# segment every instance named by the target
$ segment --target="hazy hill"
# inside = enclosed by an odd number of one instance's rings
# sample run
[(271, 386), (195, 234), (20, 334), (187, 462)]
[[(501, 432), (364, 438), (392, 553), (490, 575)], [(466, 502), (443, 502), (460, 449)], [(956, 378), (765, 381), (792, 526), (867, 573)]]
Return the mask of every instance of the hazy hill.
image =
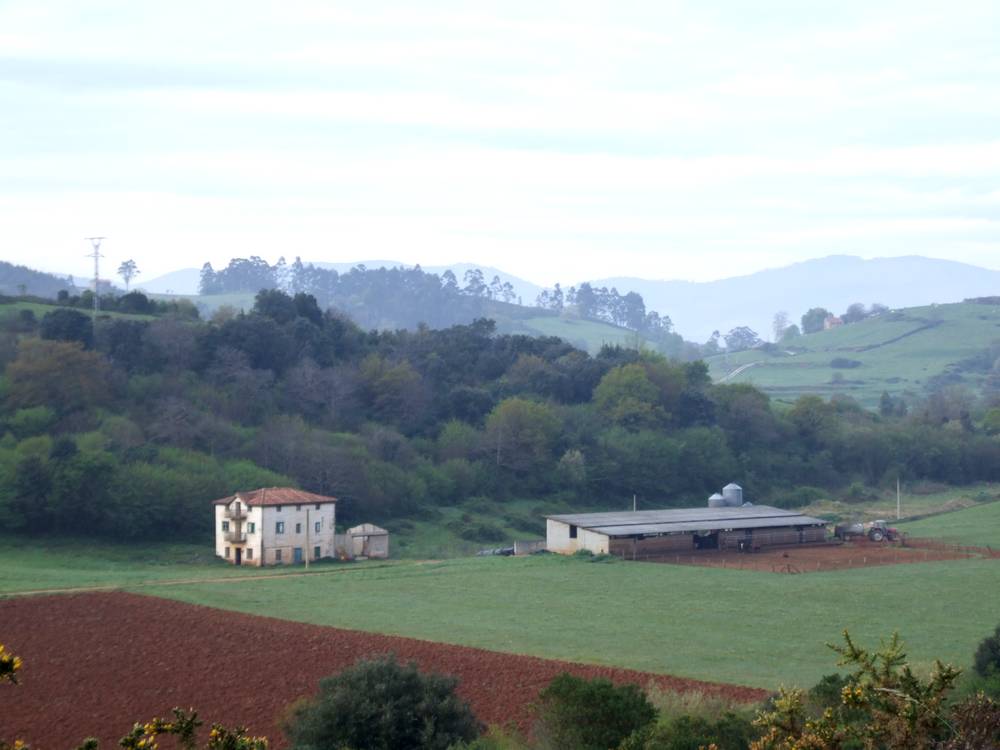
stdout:
[(24, 294), (41, 297), (54, 297), (62, 290), (71, 290), (76, 289), (67, 278), (17, 265), (8, 262), (0, 261), (0, 294), (17, 295)]
[[(450, 269), (462, 285), (465, 271), (476, 268), (482, 271), (488, 284), (496, 274), (503, 282), (509, 282), (525, 305), (532, 305), (542, 288), (537, 285), (496, 268), (469, 263), (460, 263), (451, 265), (433, 266), (422, 266), (424, 271), (440, 275)], [(136, 282), (136, 286), (150, 293), (161, 294), (198, 295), (200, 278), (200, 268), (184, 268), (149, 280)], [(391, 260), (363, 260), (341, 263), (303, 260), (307, 264), (312, 264), (320, 268), (336, 270), (340, 273), (345, 273), (355, 266), (362, 265), (369, 269), (403, 267), (411, 267), (410, 264)]]
[(752, 383), (777, 399), (790, 401), (804, 394), (816, 394), (826, 398), (836, 394), (850, 395), (867, 406), (876, 406), (883, 391), (912, 403), (927, 396), (932, 389), (944, 385), (963, 385), (973, 392), (981, 389), (997, 357), (1000, 338), (1000, 304), (959, 303), (901, 309), (852, 324), (796, 338), (791, 344), (721, 355), (707, 359), (715, 381)]
[(742, 276), (710, 282), (660, 281), (627, 277), (616, 277), (590, 281), (594, 285), (635, 291), (642, 295), (648, 307), (670, 315), (677, 330), (688, 339), (704, 342), (715, 329), (724, 333), (737, 326), (748, 325), (766, 339), (771, 339), (771, 322), (776, 311), (787, 311), (795, 323), (808, 308), (819, 306), (841, 314), (852, 302), (879, 302), (893, 308), (955, 302), (971, 297), (1000, 294), (1000, 272), (947, 260), (911, 256), (866, 260), (852, 256), (829, 256)]

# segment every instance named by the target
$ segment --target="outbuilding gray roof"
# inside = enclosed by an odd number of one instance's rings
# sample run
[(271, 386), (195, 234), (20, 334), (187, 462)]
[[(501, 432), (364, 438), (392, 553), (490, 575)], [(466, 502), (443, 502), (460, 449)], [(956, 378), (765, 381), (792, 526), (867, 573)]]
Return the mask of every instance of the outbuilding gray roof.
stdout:
[(825, 526), (825, 521), (795, 512), (762, 505), (740, 507), (706, 507), (647, 511), (551, 515), (546, 518), (610, 536), (626, 536), (698, 531), (712, 531), (728, 529), (747, 529), (798, 526)]

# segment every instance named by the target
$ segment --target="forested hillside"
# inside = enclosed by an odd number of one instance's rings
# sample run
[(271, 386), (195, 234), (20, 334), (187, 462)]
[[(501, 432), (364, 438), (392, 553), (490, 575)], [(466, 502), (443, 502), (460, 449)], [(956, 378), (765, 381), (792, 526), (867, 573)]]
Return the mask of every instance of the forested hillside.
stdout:
[[(127, 537), (199, 534), (211, 525), (208, 501), (238, 489), (287, 483), (340, 498), (343, 521), (427, 517), (440, 507), (468, 502), (561, 499), (578, 506), (620, 507), (635, 494), (645, 506), (698, 502), (728, 480), (739, 479), (752, 499), (784, 505), (808, 502), (816, 493), (807, 487), (841, 488), (854, 481), (878, 483), (902, 470), (908, 476), (956, 483), (1000, 478), (1000, 441), (989, 434), (997, 415), (964, 416), (949, 430), (928, 415), (878, 417), (846, 399), (829, 403), (807, 396), (783, 414), (773, 409), (766, 395), (749, 385), (713, 385), (703, 363), (676, 364), (654, 354), (613, 347), (593, 358), (558, 339), (497, 335), (490, 320), (439, 330), (364, 332), (340, 314), (322, 311), (313, 296), (272, 291), (259, 293), (253, 312), (205, 323), (175, 314), (105, 315), (93, 329), (88, 315), (57, 305), (40, 315), (15, 301), (1, 305), (0, 363), (3, 367), (0, 454), (0, 521), (5, 529), (37, 533), (70, 532)], [(457, 528), (469, 538), (489, 538), (489, 530)]]

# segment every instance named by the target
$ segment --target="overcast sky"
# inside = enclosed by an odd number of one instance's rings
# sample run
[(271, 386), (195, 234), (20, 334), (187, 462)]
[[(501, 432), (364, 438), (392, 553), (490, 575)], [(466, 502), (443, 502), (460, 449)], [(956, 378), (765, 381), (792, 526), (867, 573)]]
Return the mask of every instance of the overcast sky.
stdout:
[(135, 257), (146, 280), (169, 270), (253, 254), (330, 261), (388, 258), (413, 263), (479, 262), (543, 283), (618, 275), (708, 280), (834, 253), (876, 256), (922, 254), (1000, 268), (1000, 3), (965, 1), (622, 2), (340, 2), (0, 0), (0, 219), (4, 260), (85, 275), (86, 235), (108, 235), (103, 251), (111, 264)]

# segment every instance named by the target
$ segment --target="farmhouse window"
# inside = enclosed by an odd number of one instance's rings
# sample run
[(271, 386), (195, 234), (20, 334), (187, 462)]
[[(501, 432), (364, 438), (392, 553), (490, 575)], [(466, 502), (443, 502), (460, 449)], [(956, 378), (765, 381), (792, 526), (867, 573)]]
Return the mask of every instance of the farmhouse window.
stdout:
[(248, 560), (252, 560), (253, 558), (253, 549), (251, 548), (247, 548), (246, 553), (246, 559)]
[(282, 560), (282, 550), (277, 548), (274, 552), (274, 558), (275, 562), (281, 562)]
[(296, 511), (301, 511), (301, 505), (299, 504), (300, 505), (296, 505)]
[(256, 526), (255, 522), (249, 522), (248, 525), (248, 533), (252, 534), (256, 532)]
[(578, 530), (576, 525), (569, 525), (569, 538), (573, 539), (577, 539), (577, 532)]
[(282, 520), (278, 522), (276, 522), (276, 526), (275, 531), (276, 534), (283, 534), (285, 529), (285, 524)]
[(321, 506), (320, 503), (316, 503), (315, 505), (315, 509), (317, 510), (320, 510)]
[(314, 531), (318, 534), (321, 530), (321, 521), (316, 521), (314, 524)]
[(229, 521), (222, 521), (222, 531), (229, 531), (229, 527), (230, 527)]
[(230, 556), (230, 547), (226, 546), (225, 549), (224, 554), (225, 558), (229, 558)]
[(313, 549), (313, 555), (314, 559), (319, 559), (320, 557), (320, 546), (315, 546)]
[(296, 523), (295, 531), (296, 535), (302, 533), (302, 524), (300, 523)]
[(282, 505), (277, 505), (276, 507), (276, 511), (279, 512), (281, 512), (283, 507)]

